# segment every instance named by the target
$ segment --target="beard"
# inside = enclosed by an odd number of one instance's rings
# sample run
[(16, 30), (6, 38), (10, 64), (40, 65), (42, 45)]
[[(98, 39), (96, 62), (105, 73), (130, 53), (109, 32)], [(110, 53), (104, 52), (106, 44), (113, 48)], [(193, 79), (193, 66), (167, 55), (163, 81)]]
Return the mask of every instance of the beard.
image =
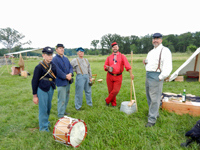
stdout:
[(116, 49), (112, 51), (115, 53), (117, 53), (119, 51)]
[(159, 46), (159, 43), (153, 43), (153, 45), (155, 48)]

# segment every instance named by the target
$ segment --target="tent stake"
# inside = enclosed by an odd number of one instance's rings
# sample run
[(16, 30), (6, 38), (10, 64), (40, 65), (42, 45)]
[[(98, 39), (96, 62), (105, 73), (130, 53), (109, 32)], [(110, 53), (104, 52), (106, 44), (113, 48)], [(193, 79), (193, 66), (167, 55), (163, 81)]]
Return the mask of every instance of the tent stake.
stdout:
[(8, 73), (9, 73), (8, 65), (5, 53), (4, 55), (6, 62)]

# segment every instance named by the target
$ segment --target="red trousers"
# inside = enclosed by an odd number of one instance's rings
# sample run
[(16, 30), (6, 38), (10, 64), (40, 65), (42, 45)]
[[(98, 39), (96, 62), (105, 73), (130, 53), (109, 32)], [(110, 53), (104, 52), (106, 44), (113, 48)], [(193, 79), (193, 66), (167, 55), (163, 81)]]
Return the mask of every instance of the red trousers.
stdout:
[(122, 74), (118, 76), (114, 76), (108, 73), (107, 74), (107, 79), (106, 77), (107, 84), (109, 95), (106, 99), (106, 103), (108, 104), (110, 103), (113, 105), (111, 106), (115, 106), (117, 105), (116, 100), (116, 96), (119, 92), (121, 87), (122, 81)]

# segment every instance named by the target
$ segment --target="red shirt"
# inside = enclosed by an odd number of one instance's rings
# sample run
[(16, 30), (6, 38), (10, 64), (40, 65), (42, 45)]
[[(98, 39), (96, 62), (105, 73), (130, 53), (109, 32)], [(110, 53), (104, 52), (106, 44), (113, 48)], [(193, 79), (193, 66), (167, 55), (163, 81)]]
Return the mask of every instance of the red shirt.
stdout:
[(107, 58), (104, 65), (104, 69), (106, 72), (106, 66), (114, 67), (113, 68), (113, 69), (112, 73), (115, 74), (119, 74), (123, 72), (124, 71), (124, 67), (125, 67), (127, 72), (130, 68), (131, 70), (131, 67), (126, 57), (127, 56), (125, 56), (119, 52), (117, 52), (117, 60), (116, 58), (117, 62), (115, 64), (114, 61), (114, 53), (107, 57)]

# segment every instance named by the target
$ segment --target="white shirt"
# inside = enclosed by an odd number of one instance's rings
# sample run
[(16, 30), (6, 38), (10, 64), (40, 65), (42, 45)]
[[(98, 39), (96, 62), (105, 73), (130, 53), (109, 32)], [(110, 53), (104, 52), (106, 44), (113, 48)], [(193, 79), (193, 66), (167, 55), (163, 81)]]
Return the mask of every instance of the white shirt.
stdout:
[[(161, 59), (160, 64), (161, 74), (159, 75), (159, 79), (162, 80), (163, 80), (169, 76), (172, 70), (172, 58), (171, 51), (166, 47), (165, 47), (161, 44), (156, 48), (152, 49), (147, 55), (147, 63), (145, 67), (146, 67), (146, 71), (155, 72), (158, 67), (159, 62), (159, 58), (161, 50), (162, 49)], [(160, 72), (159, 68), (157, 71), (158, 72)]]

